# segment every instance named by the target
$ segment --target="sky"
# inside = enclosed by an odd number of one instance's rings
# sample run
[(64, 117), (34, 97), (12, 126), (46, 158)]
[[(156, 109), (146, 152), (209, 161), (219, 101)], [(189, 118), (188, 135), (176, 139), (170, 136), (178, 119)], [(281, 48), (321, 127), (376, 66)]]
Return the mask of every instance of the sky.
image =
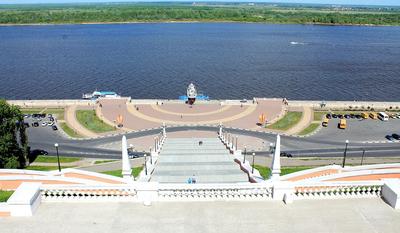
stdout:
[[(340, 4), (363, 5), (385, 5), (400, 6), (400, 0), (270, 0), (238, 0), (198, 0), (201, 1), (216, 1), (239, 2), (271, 2), (294, 3), (307, 3), (328, 4)], [(89, 2), (131, 2), (136, 0), (0, 0), (0, 4), (13, 4), (36, 3), (68, 3)], [(160, 1), (186, 1), (185, 0), (140, 0), (139, 1), (143, 2)], [(186, 0), (187, 2), (193, 2), (189, 0)]]

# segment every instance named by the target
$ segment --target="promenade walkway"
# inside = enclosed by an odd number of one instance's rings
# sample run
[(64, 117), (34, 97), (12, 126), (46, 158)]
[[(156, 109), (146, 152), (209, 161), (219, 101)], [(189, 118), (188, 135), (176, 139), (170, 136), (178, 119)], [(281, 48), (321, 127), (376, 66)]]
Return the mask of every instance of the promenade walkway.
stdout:
[[(247, 174), (241, 171), (239, 166), (233, 160), (228, 151), (217, 138), (167, 138), (160, 154), (159, 159), (154, 172), (150, 181), (157, 181), (163, 183), (183, 183), (187, 182), (188, 178), (192, 177), (196, 178), (197, 183), (225, 183), (248, 182)], [(203, 145), (199, 145), (199, 141), (202, 141)]]

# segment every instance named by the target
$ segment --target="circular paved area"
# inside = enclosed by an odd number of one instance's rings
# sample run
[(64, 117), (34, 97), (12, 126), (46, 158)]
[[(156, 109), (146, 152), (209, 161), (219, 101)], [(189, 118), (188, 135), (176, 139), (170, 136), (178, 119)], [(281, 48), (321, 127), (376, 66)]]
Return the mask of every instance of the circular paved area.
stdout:
[(208, 124), (217, 125), (220, 123), (227, 126), (248, 129), (253, 129), (266, 130), (261, 127), (257, 126), (258, 118), (260, 114), (265, 114), (267, 121), (272, 121), (280, 117), (284, 112), (284, 107), (280, 99), (260, 99), (254, 104), (250, 102), (243, 104), (236, 102), (226, 102), (222, 104), (216, 101), (212, 102), (199, 102), (192, 106), (183, 103), (173, 102), (168, 102), (153, 104), (134, 103), (136, 101), (129, 102), (125, 99), (100, 99), (101, 108), (99, 106), (98, 114), (103, 118), (105, 122), (115, 122), (120, 114), (123, 118), (124, 128), (128, 130), (137, 130), (158, 127), (164, 123), (168, 125), (201, 124)]

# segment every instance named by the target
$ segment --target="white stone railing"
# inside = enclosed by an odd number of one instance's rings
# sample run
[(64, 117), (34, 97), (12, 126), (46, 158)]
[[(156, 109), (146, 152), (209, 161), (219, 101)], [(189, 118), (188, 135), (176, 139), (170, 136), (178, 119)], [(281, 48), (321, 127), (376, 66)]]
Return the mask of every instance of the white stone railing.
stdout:
[(159, 184), (158, 193), (158, 201), (196, 201), (231, 200), (272, 200), (272, 185), (266, 183), (262, 184), (244, 184), (239, 183), (235, 184)]
[(348, 181), (344, 182), (322, 182), (302, 183), (298, 183), (294, 185), (293, 200), (306, 199), (328, 199), (351, 198), (359, 198), (376, 197), (380, 197), (382, 188), (384, 181)]
[(136, 190), (132, 186), (126, 185), (99, 186), (75, 185), (76, 186), (67, 185), (43, 185), (41, 188), (41, 197), (43, 201), (114, 201), (124, 201), (135, 200), (136, 194)]

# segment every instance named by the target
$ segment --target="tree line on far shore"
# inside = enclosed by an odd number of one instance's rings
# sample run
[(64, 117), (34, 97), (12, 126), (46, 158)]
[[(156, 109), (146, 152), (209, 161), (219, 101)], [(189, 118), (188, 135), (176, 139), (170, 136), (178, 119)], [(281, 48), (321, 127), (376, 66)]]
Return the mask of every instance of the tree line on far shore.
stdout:
[(173, 6), (165, 5), (132, 5), (126, 4), (120, 5), (110, 5), (72, 6), (74, 5), (41, 7), (3, 8), (0, 9), (0, 24), (41, 24), (82, 23), (117, 22), (186, 21), (222, 21), (245, 22), (279, 23), (286, 24), (333, 24), (376, 25), (400, 25), (400, 10), (389, 11), (365, 10), (361, 11), (355, 10), (323, 10), (310, 8), (302, 9), (291, 8), (289, 9), (277, 9), (268, 7), (232, 6), (192, 6), (188, 5), (184, 6), (180, 5)]

